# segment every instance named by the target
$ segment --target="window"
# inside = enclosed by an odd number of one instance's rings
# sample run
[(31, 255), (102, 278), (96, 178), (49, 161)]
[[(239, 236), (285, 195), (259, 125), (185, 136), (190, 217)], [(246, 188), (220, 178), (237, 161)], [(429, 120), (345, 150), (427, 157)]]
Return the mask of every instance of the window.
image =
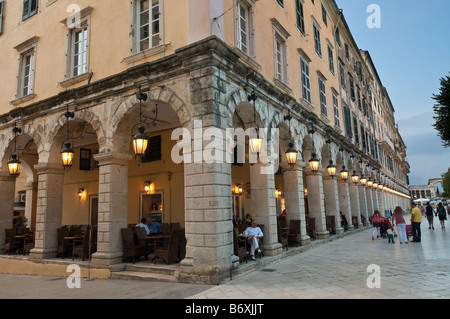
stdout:
[(80, 151), (80, 162), (79, 166), (80, 170), (90, 170), (91, 168), (91, 150), (89, 149), (85, 149), (81, 148)]
[(355, 92), (354, 80), (352, 76), (350, 75), (349, 74), (349, 79), (350, 91), (351, 99), (354, 100), (355, 100), (356, 97)]
[(341, 42), (340, 35), (339, 27), (336, 27), (335, 35), (336, 43), (340, 46), (341, 46)]
[(362, 109), (361, 94), (360, 89), (357, 85), (357, 95), (358, 107), (361, 111)]
[(38, 0), (23, 0), (23, 4), (22, 21), (23, 21), (36, 14), (38, 10)]
[(34, 66), (34, 62), (35, 53), (33, 49), (21, 55), (20, 62), (20, 75), (19, 80), (20, 78), (19, 89), (19, 98), (33, 93)]
[(358, 123), (358, 121), (356, 117), (357, 116), (353, 116), (353, 127), (354, 131), (355, 143), (359, 145), (360, 141), (359, 140)]
[(320, 36), (320, 31), (318, 27), (317, 27), (315, 23), (313, 23), (314, 36), (315, 46), (315, 50), (317, 54), (321, 57), (322, 57), (321, 45)]
[(360, 128), (361, 134), (362, 148), (365, 152), (366, 150), (366, 139), (364, 127), (361, 123)]
[(345, 89), (346, 87), (345, 75), (343, 66), (341, 62), (339, 60), (339, 66), (340, 80), (342, 88)]
[(326, 27), (327, 25), (327, 12), (323, 5), (323, 3), (321, 7), (322, 9), (322, 18), (325, 25)]
[(326, 94), (325, 83), (323, 79), (319, 76), (318, 79), (319, 89), (320, 105), (321, 115), (326, 116), (327, 116)]
[(350, 60), (349, 49), (349, 47), (347, 43), (345, 43), (345, 56), (348, 62)]
[(301, 55), (300, 59), (301, 65), (301, 71), (302, 91), (302, 95), (303, 99), (304, 99), (310, 103), (311, 103), (310, 81), (309, 74), (309, 65)]
[(80, 80), (79, 76), (84, 74), (84, 77), (88, 76), (89, 68), (89, 60), (90, 18), (93, 8), (91, 7), (87, 7), (80, 11), (78, 19), (74, 24), (70, 16), (65, 22), (67, 27), (67, 40), (66, 54), (67, 58), (66, 65), (66, 72), (65, 76), (66, 80), (60, 83), (63, 87), (69, 84), (67, 81), (71, 82)]
[(2, 29), (3, 23), (3, 19), (4, 5), (4, 1), (2, 0), (0, 0), (0, 34), (2, 34), (2, 33), (3, 27)]
[(160, 5), (159, 0), (138, 0), (137, 3), (136, 17), (137, 33), (137, 51), (140, 52), (159, 45), (161, 43), (160, 32)]
[(283, 44), (281, 40), (280, 39), (276, 39), (276, 78), (281, 81), (283, 82), (284, 80), (284, 66), (283, 68), (284, 63), (284, 59)]
[(345, 128), (347, 137), (352, 138), (352, 127), (350, 109), (346, 106), (344, 104), (343, 108), (344, 112), (344, 116)]
[(302, 0), (296, 0), (296, 13), (297, 23), (297, 27), (304, 35), (305, 31), (305, 27), (304, 16)]
[(148, 146), (142, 159), (143, 163), (162, 160), (161, 159), (161, 135), (155, 135), (157, 136), (150, 137), (148, 141)]
[(284, 8), (284, 0), (276, 0), (279, 5)]
[(334, 62), (333, 51), (329, 44), (328, 46), (328, 51), (329, 67), (330, 71), (333, 75), (335, 74), (334, 69)]
[(333, 92), (332, 97), (333, 101), (334, 117), (334, 122), (336, 127), (340, 127), (339, 109), (338, 106), (338, 99), (337, 97)]
[(237, 47), (249, 56), (249, 7), (244, 4), (245, 3), (239, 2), (237, 10), (237, 26), (236, 24), (237, 32)]

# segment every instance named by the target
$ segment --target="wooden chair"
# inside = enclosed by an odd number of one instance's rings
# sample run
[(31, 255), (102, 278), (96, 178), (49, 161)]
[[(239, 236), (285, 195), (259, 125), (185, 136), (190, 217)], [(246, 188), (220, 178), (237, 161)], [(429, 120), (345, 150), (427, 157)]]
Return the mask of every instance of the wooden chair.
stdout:
[(186, 254), (186, 248), (187, 242), (185, 234), (185, 228), (181, 228), (181, 234), (179, 250), (179, 258), (178, 258), (180, 261), (184, 259)]
[(178, 262), (179, 251), (179, 247), (182, 230), (180, 229), (173, 229), (171, 233), (169, 238), (168, 245), (155, 248), (154, 259), (154, 264), (156, 264), (156, 258), (160, 258), (168, 264), (175, 262)]
[(282, 246), (282, 248), (286, 248), (287, 251), (288, 249), (288, 235), (285, 229), (284, 231), (281, 226), (281, 223), (277, 223), (277, 229), (278, 241)]
[(239, 238), (239, 233), (237, 228), (233, 228), (233, 239), (234, 255), (235, 255), (239, 258), (239, 262), (241, 262), (245, 260), (247, 264), (248, 260), (248, 249), (247, 240), (244, 238)]
[(85, 232), (83, 236), (81, 238), (73, 240), (72, 249), (72, 260), (74, 260), (75, 256), (81, 257), (83, 261), (87, 258), (90, 258), (89, 253), (89, 248), (90, 240), (89, 242), (90, 236), (90, 230), (88, 227)]
[(333, 216), (326, 216), (326, 225), (327, 231), (328, 231), (330, 235), (332, 235), (336, 234), (335, 227), (335, 217)]
[[(122, 228), (121, 231), (123, 243), (123, 261), (131, 257), (132, 259), (133, 265), (135, 262), (135, 258), (140, 256), (145, 255), (147, 250), (146, 245), (139, 245), (135, 244), (134, 238), (133, 235), (133, 230), (130, 228)], [(148, 256), (145, 257), (148, 258)]]
[(72, 227), (71, 225), (69, 232), (69, 236), (75, 236), (80, 235), (82, 234), (81, 227), (82, 226), (77, 226), (73, 225)]
[(150, 249), (149, 244), (148, 246), (147, 235), (145, 229), (145, 228), (140, 227), (136, 227), (135, 232), (136, 230), (137, 244), (139, 246), (144, 246), (145, 248), (145, 256), (144, 254), (145, 260), (148, 260), (148, 256)]
[(171, 229), (169, 224), (167, 223), (162, 223), (161, 226), (160, 231), (161, 229), (161, 235), (166, 236), (170, 236), (171, 232)]
[(9, 256), (11, 252), (14, 253), (17, 251), (23, 250), (23, 240), (20, 240), (14, 237), (18, 234), (16, 234), (16, 229), (5, 229), (5, 240), (4, 253), (8, 252)]
[(72, 251), (72, 243), (64, 239), (64, 237), (68, 237), (70, 236), (69, 229), (66, 227), (62, 227), (57, 229), (58, 246), (57, 247), (57, 257), (60, 253), (63, 259), (66, 253), (71, 253)]
[(171, 223), (169, 224), (170, 230), (175, 229), (181, 229), (181, 227), (180, 223)]
[(295, 243), (297, 248), (299, 245), (299, 239), (298, 239), (300, 235), (300, 220), (290, 220), (290, 222), (289, 231), (287, 235), (288, 239), (288, 244)]
[(306, 223), (308, 236), (312, 239), (316, 239), (315, 232), (315, 218), (307, 217), (306, 219)]
[(31, 235), (30, 233), (30, 235), (25, 238), (24, 237), (23, 248), (23, 254), (24, 256), (27, 252), (29, 253), (31, 249), (33, 249), (35, 245), (35, 239), (34, 235)]

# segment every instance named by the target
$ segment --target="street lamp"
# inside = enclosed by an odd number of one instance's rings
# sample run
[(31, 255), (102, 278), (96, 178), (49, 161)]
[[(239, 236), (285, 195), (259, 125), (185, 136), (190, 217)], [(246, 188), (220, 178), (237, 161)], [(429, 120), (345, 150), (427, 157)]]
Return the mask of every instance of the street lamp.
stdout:
[(284, 119), (289, 121), (289, 147), (285, 154), (286, 154), (287, 161), (290, 166), (293, 167), (297, 163), (297, 159), (298, 151), (294, 148), (294, 144), (291, 140), (290, 122), (292, 118), (292, 117), (289, 112), (288, 116), (285, 116)]
[[(139, 86), (139, 90), (136, 94), (136, 98), (139, 100), (139, 122), (132, 127), (131, 134), (133, 137), (133, 146), (135, 155), (135, 159), (144, 156), (146, 149), (147, 149), (149, 136), (145, 132), (145, 127), (142, 125), (146, 125), (149, 131), (150, 131), (149, 125), (142, 120), (142, 101), (146, 101), (148, 97), (147, 93), (142, 93), (140, 84)], [(133, 130), (138, 124), (138, 133), (135, 135), (133, 135)]]
[(327, 168), (329, 175), (333, 178), (335, 177), (336, 173), (336, 166), (334, 165), (332, 159), (331, 161), (330, 159), (329, 164)]
[(353, 183), (354, 182), (356, 184), (357, 184), (359, 180), (359, 175), (355, 172), (357, 171), (353, 170), (353, 173), (351, 177)]
[(69, 118), (74, 118), (74, 112), (69, 112), (69, 106), (67, 106), (67, 111), (63, 114), (66, 118), (66, 137), (63, 142), (63, 146), (61, 150), (61, 154), (64, 168), (67, 172), (71, 168), (74, 155), (73, 143), (73, 139), (70, 137), (69, 128)]
[(17, 178), (20, 174), (19, 169), (20, 171), (20, 166), (21, 162), (18, 158), (17, 147), (16, 148), (17, 133), (21, 133), (21, 128), (17, 128), (16, 123), (13, 129), (12, 130), (14, 134), (14, 151), (10, 154), (10, 159), (7, 163), (9, 174), (11, 176), (15, 178)]
[(346, 170), (345, 166), (343, 166), (341, 171), (340, 174), (342, 180), (346, 181), (348, 178), (348, 172), (349, 174), (348, 170)]
[(256, 124), (256, 107), (255, 103), (258, 98), (257, 94), (253, 92), (254, 93), (248, 94), (248, 100), (253, 102), (253, 121), (251, 124), (255, 124), (256, 134), (252, 134), (249, 139), (249, 143), (250, 151), (253, 153), (257, 153), (258, 155), (261, 150), (262, 140), (259, 135), (259, 128)]
[(362, 173), (360, 180), (360, 182), (363, 186), (366, 185), (367, 181), (367, 180), (363, 174)]
[(319, 159), (317, 157), (316, 153), (312, 153), (312, 156), (310, 160), (309, 161), (309, 165), (312, 173), (317, 173), (319, 169)]

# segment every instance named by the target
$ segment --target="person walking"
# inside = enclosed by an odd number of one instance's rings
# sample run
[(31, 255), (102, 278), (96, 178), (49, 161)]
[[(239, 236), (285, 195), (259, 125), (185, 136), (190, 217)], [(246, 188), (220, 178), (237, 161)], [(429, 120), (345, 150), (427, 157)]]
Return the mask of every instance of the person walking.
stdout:
[(381, 237), (380, 236), (381, 218), (380, 212), (377, 210), (375, 210), (374, 213), (372, 221), (373, 227), (373, 233), (372, 240), (374, 240), (374, 237), (377, 233), (377, 238)]
[(408, 242), (408, 238), (406, 232), (406, 223), (403, 216), (405, 213), (400, 206), (398, 206), (394, 209), (393, 218), (393, 226), (397, 226), (398, 233), (400, 244), (403, 244), (403, 241), (406, 245)]
[(433, 229), (434, 231), (433, 218), (433, 207), (429, 204), (431, 203), (427, 203), (427, 205), (425, 211), (426, 216), (429, 224), (429, 229)]
[(445, 228), (445, 221), (447, 218), (447, 213), (445, 209), (442, 204), (442, 202), (439, 202), (438, 206), (436, 210), (436, 214), (438, 217), (440, 221), (441, 227), (441, 229)]
[(414, 202), (410, 204), (412, 208), (411, 215), (411, 221), (413, 233), (413, 242), (421, 242), (421, 220), (422, 222), (421, 216), (421, 212), (419, 208), (418, 209), (416, 205)]

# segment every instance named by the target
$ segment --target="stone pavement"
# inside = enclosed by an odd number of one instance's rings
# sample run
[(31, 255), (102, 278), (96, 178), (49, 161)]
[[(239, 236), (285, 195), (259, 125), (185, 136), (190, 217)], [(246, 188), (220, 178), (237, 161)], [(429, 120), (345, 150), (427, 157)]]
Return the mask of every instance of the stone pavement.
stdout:
[[(312, 249), (267, 265), (260, 269), (241, 275), (226, 283), (216, 286), (126, 280), (98, 279), (89, 281), (81, 278), (81, 288), (67, 289), (66, 279), (62, 278), (0, 274), (0, 299), (185, 299), (199, 300), (204, 299), (332, 299), (425, 299), (450, 298), (450, 230), (440, 228), (439, 221), (435, 220), (435, 230), (429, 230), (427, 221), (422, 222), (422, 243), (399, 244), (397, 237), (395, 244), (388, 244), (387, 238), (372, 240), (372, 229), (367, 229), (313, 248)], [(379, 273), (380, 288), (368, 288), (368, 281), (371, 286), (377, 283), (376, 277)]]

